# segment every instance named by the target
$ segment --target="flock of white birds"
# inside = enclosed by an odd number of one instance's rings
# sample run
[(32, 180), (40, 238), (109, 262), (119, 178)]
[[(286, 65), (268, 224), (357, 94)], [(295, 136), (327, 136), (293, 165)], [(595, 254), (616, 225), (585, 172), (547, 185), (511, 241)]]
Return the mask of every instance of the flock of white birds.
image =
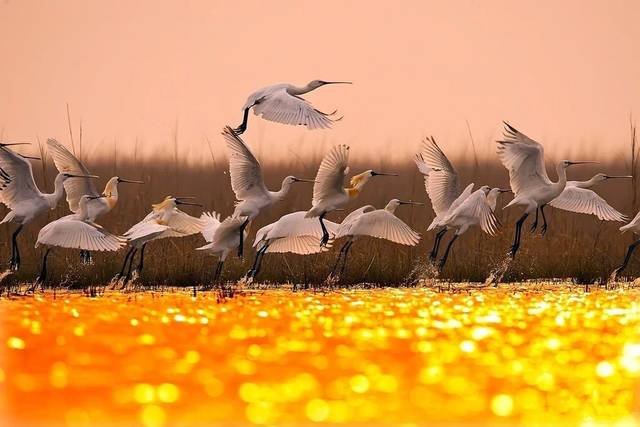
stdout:
[[(246, 129), (250, 110), (264, 119), (290, 125), (302, 125), (310, 129), (327, 128), (340, 119), (316, 109), (300, 95), (325, 85), (343, 83), (315, 80), (302, 87), (279, 83), (251, 94), (243, 108), (243, 123), (235, 129), (225, 127), (222, 134), (229, 152), (229, 169), (232, 189), (237, 200), (234, 212), (223, 221), (217, 212), (205, 212), (197, 218), (178, 209), (180, 205), (198, 205), (186, 197), (168, 197), (153, 206), (150, 213), (121, 236), (110, 233), (95, 222), (97, 218), (111, 211), (118, 202), (118, 184), (143, 182), (113, 176), (100, 194), (94, 183), (97, 177), (63, 145), (51, 138), (47, 142), (48, 150), (58, 171), (51, 194), (42, 193), (36, 185), (30, 160), (36, 159), (15, 152), (12, 146), (24, 144), (0, 144), (0, 201), (10, 209), (1, 223), (13, 222), (18, 225), (11, 238), (12, 253), (8, 268), (15, 271), (20, 268), (20, 254), (17, 238), (24, 225), (56, 206), (65, 193), (71, 214), (49, 223), (40, 230), (36, 244), (47, 246), (43, 254), (41, 271), (35, 283), (42, 284), (47, 280), (47, 259), (53, 247), (80, 249), (82, 263), (90, 263), (92, 251), (117, 251), (128, 245), (122, 268), (115, 278), (125, 284), (143, 271), (145, 245), (154, 240), (201, 234), (207, 244), (197, 249), (219, 257), (212, 283), (219, 282), (226, 257), (235, 250), (241, 258), (251, 222), (267, 207), (284, 199), (294, 183), (313, 183), (313, 196), (310, 210), (290, 213), (257, 231), (253, 245), (256, 249), (255, 261), (245, 277), (251, 280), (258, 276), (265, 253), (291, 253), (307, 255), (328, 251), (338, 238), (344, 241), (329, 277), (337, 278), (345, 271), (348, 254), (355, 240), (363, 235), (383, 239), (397, 244), (413, 246), (419, 242), (420, 234), (394, 215), (400, 205), (423, 205), (417, 202), (392, 199), (382, 210), (369, 205), (354, 210), (339, 224), (324, 218), (330, 212), (342, 210), (363, 191), (363, 187), (375, 176), (395, 176), (391, 173), (368, 170), (351, 177), (348, 186), (344, 182), (349, 173), (349, 146), (337, 145), (324, 155), (314, 180), (287, 176), (277, 192), (266, 188), (260, 163), (240, 136)], [(462, 189), (457, 171), (432, 137), (424, 140), (414, 159), (436, 215), (426, 231), (436, 230), (430, 261), (439, 270), (443, 269), (454, 242), (471, 227), (476, 225), (489, 235), (494, 235), (500, 225), (494, 213), (499, 194), (512, 191), (514, 197), (505, 207), (519, 205), (525, 208), (517, 223), (509, 258), (514, 258), (520, 246), (523, 226), (529, 215), (536, 214), (530, 231), (535, 231), (542, 216), (541, 234), (546, 233), (548, 226), (544, 210), (547, 205), (572, 212), (595, 215), (602, 221), (627, 221), (626, 217), (611, 206), (590, 187), (609, 179), (630, 177), (600, 173), (586, 181), (567, 181), (567, 169), (572, 165), (595, 162), (562, 160), (556, 167), (558, 179), (555, 183), (547, 176), (542, 145), (505, 123), (504, 140), (497, 141), (499, 159), (509, 172), (510, 189), (492, 188), (485, 185), (475, 191), (473, 182)], [(620, 230), (640, 233), (640, 213)], [(441, 241), (449, 229), (455, 231), (440, 259), (438, 255)], [(629, 246), (623, 263), (613, 275), (625, 269), (639, 240)], [(134, 258), (139, 251), (138, 261), (134, 269)]]

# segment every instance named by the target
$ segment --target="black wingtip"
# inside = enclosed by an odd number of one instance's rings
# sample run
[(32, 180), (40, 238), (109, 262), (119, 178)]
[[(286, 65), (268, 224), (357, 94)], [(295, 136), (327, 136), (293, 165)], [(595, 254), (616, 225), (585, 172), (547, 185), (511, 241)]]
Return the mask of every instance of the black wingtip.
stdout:
[(510, 131), (514, 133), (518, 133), (520, 132), (506, 121), (503, 121), (504, 126)]

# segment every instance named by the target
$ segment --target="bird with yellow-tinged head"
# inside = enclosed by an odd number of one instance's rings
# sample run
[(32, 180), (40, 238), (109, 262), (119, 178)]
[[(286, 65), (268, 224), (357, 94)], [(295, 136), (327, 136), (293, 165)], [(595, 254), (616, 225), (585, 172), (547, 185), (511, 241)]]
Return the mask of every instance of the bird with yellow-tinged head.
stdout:
[(368, 181), (371, 177), (378, 176), (399, 176), (394, 173), (388, 173), (378, 172), (371, 170), (366, 171), (352, 177), (350, 181), (350, 188), (345, 189), (347, 194), (351, 199), (357, 197), (362, 188)]

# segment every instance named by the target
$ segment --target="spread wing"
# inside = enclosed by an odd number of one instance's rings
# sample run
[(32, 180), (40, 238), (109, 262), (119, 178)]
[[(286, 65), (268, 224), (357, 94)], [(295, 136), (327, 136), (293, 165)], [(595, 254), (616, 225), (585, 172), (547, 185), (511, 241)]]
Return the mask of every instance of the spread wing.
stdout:
[(32, 167), (29, 161), (6, 147), (0, 147), (0, 183), (0, 201), (12, 210), (16, 205), (23, 201), (32, 199), (40, 196), (41, 194), (35, 183), (33, 175)]
[(166, 225), (162, 225), (155, 221), (145, 221), (143, 220), (133, 226), (126, 232), (122, 235), (129, 241), (135, 241), (141, 239), (145, 239), (152, 240), (160, 237), (165, 232), (171, 229)]
[(498, 148), (497, 152), (502, 164), (506, 167), (509, 172), (510, 180), (510, 185), (515, 195), (530, 188), (535, 188), (542, 185), (549, 185), (551, 182), (548, 177), (544, 163), (544, 149), (542, 145), (523, 134), (505, 122), (505, 127), (504, 140), (498, 141)]
[(220, 218), (220, 214), (215, 212), (203, 212), (200, 218), (203, 223), (203, 225), (201, 233), (207, 242), (212, 242), (214, 234), (217, 229), (221, 223)]
[(579, 213), (588, 214), (597, 216), (600, 220), (613, 221), (619, 221), (623, 222), (629, 219), (609, 205), (605, 200), (592, 190), (571, 186), (565, 188), (560, 195), (549, 203), (553, 207), (568, 211)]
[(171, 230), (181, 236), (196, 234), (202, 232), (204, 225), (204, 221), (200, 218), (192, 216), (176, 208), (174, 208), (170, 215), (164, 217), (165, 221), (164, 224), (171, 228)]
[(76, 220), (64, 219), (64, 218), (48, 224), (40, 230), (36, 245), (42, 244), (52, 246), (93, 251), (116, 251), (124, 245), (124, 240), (108, 232), (101, 227), (94, 224)]
[(334, 114), (328, 114), (314, 108), (311, 104), (301, 97), (289, 94), (284, 86), (263, 96), (255, 101), (254, 114), (262, 116), (264, 119), (280, 123), (292, 125), (303, 125), (310, 129), (321, 129), (330, 128), (332, 124), (335, 120), (330, 117)]
[(343, 191), (344, 183), (344, 179), (348, 171), (349, 147), (345, 145), (339, 145), (334, 147), (323, 159), (319, 167), (316, 177), (313, 189), (313, 196), (312, 205), (315, 205), (322, 200), (340, 193)]
[[(90, 172), (79, 159), (78, 159), (63, 145), (54, 139), (47, 139), (49, 153), (52, 157), (57, 170), (61, 173), (69, 173), (79, 175), (90, 175)], [(83, 195), (98, 196), (100, 195), (96, 188), (92, 179), (79, 177), (72, 179), (67, 179), (64, 183), (67, 201), (72, 212), (76, 212), (78, 208), (80, 199)]]
[(455, 208), (445, 221), (447, 221), (456, 216), (476, 218), (482, 230), (489, 235), (494, 235), (498, 227), (498, 222), (487, 201), (485, 193), (481, 190), (477, 190), (463, 201), (457, 208)]
[(368, 212), (363, 214), (354, 221), (352, 221), (341, 228), (340, 236), (350, 235), (355, 236), (359, 235), (374, 237), (387, 240), (404, 245), (415, 246), (420, 239), (420, 235), (409, 227), (409, 226), (393, 214), (383, 209)]
[(328, 251), (334, 241), (330, 239), (326, 247), (321, 247), (320, 242), (321, 238), (319, 236), (303, 235), (300, 236), (294, 236), (275, 239), (270, 242), (266, 252), (271, 253), (291, 253), (303, 255), (315, 254)]
[(420, 151), (416, 156), (414, 160), (419, 170), (424, 176), (425, 188), (430, 199), (434, 210), (437, 216), (446, 213), (455, 199), (460, 195), (459, 180), (457, 173), (444, 153), (436, 143), (434, 138), (432, 137), (424, 140), (421, 145)]
[(250, 149), (240, 137), (236, 135), (230, 127), (226, 126), (223, 131), (223, 135), (230, 153), (229, 164), (232, 188), (238, 200), (244, 200), (252, 197), (264, 195), (268, 190), (265, 185), (260, 164), (253, 154)]

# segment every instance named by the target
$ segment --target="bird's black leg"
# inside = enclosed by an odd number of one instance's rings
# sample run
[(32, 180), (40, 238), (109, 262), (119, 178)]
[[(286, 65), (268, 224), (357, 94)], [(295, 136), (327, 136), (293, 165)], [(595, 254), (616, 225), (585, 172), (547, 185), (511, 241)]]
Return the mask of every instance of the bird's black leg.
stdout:
[(124, 281), (125, 283), (129, 281), (131, 279), (132, 271), (132, 266), (135, 256), (136, 253), (138, 249), (137, 248), (133, 248), (133, 251), (130, 258), (129, 262), (129, 266)]
[(240, 228), (240, 238), (239, 242), (238, 253), (237, 252), (238, 257), (242, 259), (243, 257), (244, 234), (244, 232), (249, 222), (249, 218), (247, 218)]
[(260, 251), (260, 255), (257, 266), (254, 271), (252, 277), (255, 278), (260, 271), (264, 256), (267, 250), (269, 245), (267, 243)]
[(236, 128), (232, 129), (235, 134), (239, 135), (245, 132), (247, 128), (248, 121), (249, 111), (251, 107), (249, 107), (244, 110), (242, 123)]
[(329, 240), (329, 234), (323, 220), (326, 213), (322, 213), (319, 217), (319, 219), (321, 227), (323, 234), (320, 242), (320, 246), (325, 248)]
[(510, 254), (511, 258), (514, 258), (518, 250), (520, 245), (521, 231), (523, 225), (529, 214), (528, 213), (524, 213), (522, 217), (517, 221), (516, 226), (514, 242), (512, 246)]
[(547, 227), (547, 222), (546, 217), (544, 211), (544, 209), (546, 205), (542, 205), (540, 206), (540, 210), (543, 220), (543, 225), (541, 229), (541, 235), (545, 235), (547, 231), (548, 225)]
[(341, 275), (343, 275), (346, 269), (346, 265), (349, 251), (353, 243), (353, 240), (352, 240), (350, 241), (349, 241), (345, 251), (344, 253), (342, 266), (340, 272)]
[(458, 234), (454, 234), (454, 235), (447, 246), (447, 247), (443, 256), (440, 260), (438, 264), (438, 268), (441, 272), (442, 271), (447, 260), (450, 252), (450, 250), (453, 244), (457, 239), (459, 235)]
[(218, 261), (215, 271), (213, 279), (213, 283), (219, 282), (218, 281), (221, 275), (224, 262), (225, 261), (219, 260), (221, 261)]
[(47, 261), (51, 248), (47, 248), (42, 260), (42, 264), (40, 273), (36, 280), (36, 288), (38, 284), (42, 286), (45, 282), (47, 278)]
[(336, 260), (331, 272), (329, 276), (331, 277), (335, 276), (338, 267), (346, 249), (348, 246), (350, 242), (350, 240), (349, 240), (342, 246), (339, 252), (339, 254)]
[(448, 229), (444, 228), (437, 233), (435, 238), (434, 245), (429, 257), (430, 261), (433, 262), (436, 260), (439, 249), (440, 244), (442, 239), (446, 233)]
[(141, 248), (140, 250), (140, 254), (138, 266), (136, 268), (137, 273), (140, 275), (141, 275), (143, 269), (144, 263), (144, 252), (146, 247), (146, 243), (144, 243)]
[(124, 274), (127, 264), (135, 249), (136, 248), (132, 247), (127, 251), (120, 273), (116, 276), (118, 281), (119, 280), (124, 276)]
[(629, 245), (625, 258), (622, 265), (615, 270), (616, 274), (622, 272), (627, 266), (633, 253), (636, 248), (640, 243), (640, 240), (637, 240), (630, 245)]
[(533, 233), (535, 232), (537, 228), (538, 222), (539, 210), (540, 212), (541, 208), (536, 208), (536, 214), (535, 219), (531, 227), (530, 232)]
[(15, 231), (12, 236), (12, 259), (10, 265), (10, 269), (13, 271), (18, 271), (20, 264), (20, 254), (18, 245), (17, 241), (17, 237), (22, 230), (23, 226), (21, 223)]

